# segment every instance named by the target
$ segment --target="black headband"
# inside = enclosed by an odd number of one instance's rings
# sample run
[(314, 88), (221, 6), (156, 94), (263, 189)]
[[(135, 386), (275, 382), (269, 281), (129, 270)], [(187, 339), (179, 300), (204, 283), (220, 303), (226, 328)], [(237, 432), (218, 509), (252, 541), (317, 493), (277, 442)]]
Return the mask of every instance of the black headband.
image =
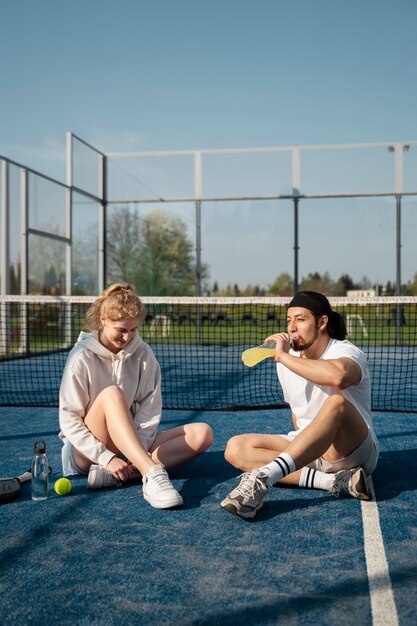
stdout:
[(293, 307), (299, 307), (307, 309), (314, 313), (316, 315), (320, 317), (323, 315), (330, 317), (332, 310), (330, 304), (327, 300), (324, 302), (309, 295), (300, 294), (296, 294), (293, 299), (289, 302), (288, 308)]

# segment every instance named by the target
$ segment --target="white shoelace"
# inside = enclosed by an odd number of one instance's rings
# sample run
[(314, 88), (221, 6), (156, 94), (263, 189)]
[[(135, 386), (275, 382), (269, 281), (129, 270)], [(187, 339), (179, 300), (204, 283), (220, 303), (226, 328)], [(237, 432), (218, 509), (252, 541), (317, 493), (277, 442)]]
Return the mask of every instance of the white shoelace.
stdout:
[(260, 485), (258, 484), (260, 481), (256, 475), (252, 475), (249, 473), (242, 474), (242, 479), (237, 489), (243, 496), (254, 498), (256, 492), (260, 491)]
[(171, 484), (168, 476), (165, 470), (161, 469), (161, 470), (154, 471), (148, 475), (148, 480), (152, 480), (158, 487), (171, 487)]

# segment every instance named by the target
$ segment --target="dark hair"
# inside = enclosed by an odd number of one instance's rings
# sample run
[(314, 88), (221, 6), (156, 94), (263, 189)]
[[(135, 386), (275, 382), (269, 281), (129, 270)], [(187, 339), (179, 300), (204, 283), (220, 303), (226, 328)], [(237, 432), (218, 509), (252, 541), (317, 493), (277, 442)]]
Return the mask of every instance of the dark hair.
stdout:
[(317, 320), (324, 315), (328, 317), (327, 330), (329, 337), (340, 340), (345, 340), (347, 333), (344, 317), (335, 311), (332, 310), (329, 300), (322, 294), (318, 292), (304, 290), (297, 293), (288, 305), (288, 308), (296, 306), (310, 310), (316, 318)]

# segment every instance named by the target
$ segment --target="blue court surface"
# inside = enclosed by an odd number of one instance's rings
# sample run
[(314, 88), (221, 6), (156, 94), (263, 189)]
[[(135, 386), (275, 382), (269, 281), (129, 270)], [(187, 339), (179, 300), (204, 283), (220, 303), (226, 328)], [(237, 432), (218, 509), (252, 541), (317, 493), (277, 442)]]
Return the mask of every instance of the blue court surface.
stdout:
[[(88, 492), (85, 477), (75, 477), (71, 494), (60, 498), (50, 488), (50, 497), (45, 502), (32, 502), (29, 483), (23, 484), (19, 500), (0, 506), (1, 526), (1, 589), (0, 622), (6, 624), (148, 625), (274, 624), (367, 625), (412, 625), (416, 624), (417, 542), (417, 413), (374, 413), (374, 421), (381, 445), (380, 461), (373, 478), (375, 501), (363, 503), (353, 499), (337, 499), (324, 491), (272, 488), (257, 519), (248, 523), (223, 511), (218, 504), (236, 483), (237, 472), (224, 461), (223, 452), (228, 437), (243, 432), (286, 432), (291, 428), (287, 409), (230, 412), (166, 411), (161, 427), (168, 428), (191, 421), (207, 421), (216, 434), (213, 447), (192, 465), (171, 472), (171, 478), (184, 497), (184, 508), (162, 512), (151, 508), (142, 498), (140, 482), (126, 487)], [(49, 462), (53, 469), (51, 483), (61, 476), (57, 408), (0, 407), (0, 476), (18, 475), (30, 466), (34, 441), (41, 436), (47, 441)]]

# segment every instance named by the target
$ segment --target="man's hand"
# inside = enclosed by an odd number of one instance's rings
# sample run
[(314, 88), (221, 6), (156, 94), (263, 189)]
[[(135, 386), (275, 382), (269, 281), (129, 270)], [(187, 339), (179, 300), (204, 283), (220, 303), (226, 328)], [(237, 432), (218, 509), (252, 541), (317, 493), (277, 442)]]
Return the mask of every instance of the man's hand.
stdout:
[(288, 333), (281, 332), (283, 333), (277, 333), (266, 338), (264, 342), (275, 342), (276, 353), (275, 356), (275, 360), (279, 362), (281, 354), (288, 354), (291, 346), (290, 341), (290, 337)]

